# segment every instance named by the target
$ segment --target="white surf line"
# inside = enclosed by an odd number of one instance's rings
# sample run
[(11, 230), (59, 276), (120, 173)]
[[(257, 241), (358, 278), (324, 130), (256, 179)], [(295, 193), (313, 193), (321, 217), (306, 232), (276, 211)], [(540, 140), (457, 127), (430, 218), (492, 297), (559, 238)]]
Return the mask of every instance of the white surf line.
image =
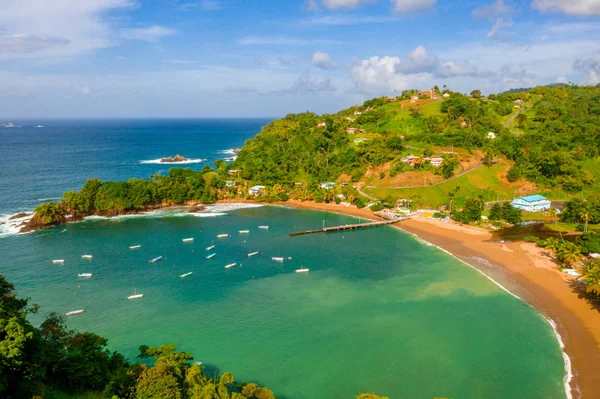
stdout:
[(475, 270), (488, 279), (504, 291), (533, 309), (545, 319), (549, 323), (560, 346), (564, 364), (564, 372), (563, 381), (566, 397), (568, 399), (573, 399), (571, 383), (573, 376), (570, 358), (566, 352), (563, 340), (557, 329), (556, 323), (551, 319), (547, 317), (540, 311), (523, 299), (510, 291), (481, 270), (456, 256), (447, 250), (429, 242), (423, 239), (417, 235), (397, 227), (400, 230), (413, 236), (418, 241), (425, 245), (432, 246), (456, 259), (471, 268)]

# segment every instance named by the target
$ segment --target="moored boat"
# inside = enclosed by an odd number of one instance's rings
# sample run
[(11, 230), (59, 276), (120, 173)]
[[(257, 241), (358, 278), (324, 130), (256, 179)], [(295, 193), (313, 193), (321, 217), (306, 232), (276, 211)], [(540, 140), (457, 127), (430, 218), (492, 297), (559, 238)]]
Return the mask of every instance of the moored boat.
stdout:
[(301, 269), (297, 269), (296, 268), (295, 273), (305, 273), (309, 272), (309, 269), (307, 268), (299, 268)]
[(91, 255), (82, 255), (81, 257), (85, 259), (92, 259), (93, 256)]
[(193, 272), (190, 272), (182, 274), (178, 277), (183, 278), (184, 278), (189, 276), (193, 274)]
[(207, 259), (210, 259), (216, 255), (216, 253), (213, 253), (209, 255), (205, 258)]
[(284, 261), (284, 258), (282, 257), (272, 257), (272, 259), (273, 261), (282, 262)]
[(83, 313), (84, 311), (84, 309), (80, 309), (78, 310), (70, 311), (65, 313), (66, 316), (70, 316)]
[(92, 277), (93, 274), (91, 273), (78, 273), (77, 276), (81, 278), (88, 278)]
[(186, 238), (181, 241), (185, 242), (193, 242), (194, 240), (194, 238)]
[(249, 230), (239, 230), (239, 233), (242, 234), (248, 234), (249, 232)]
[(269, 228), (269, 226), (263, 225), (257, 227), (260, 229), (263, 229), (268, 230)]
[(134, 294), (127, 297), (128, 300), (137, 299), (142, 298), (143, 296), (143, 294), (137, 294), (137, 292), (135, 288), (134, 290)]
[(153, 257), (150, 261), (149, 259), (149, 263), (154, 263), (160, 261), (162, 258), (162, 256), (158, 256), (154, 258)]
[(64, 263), (64, 259), (55, 259), (51, 261), (53, 262), (51, 263), (56, 264), (60, 264)]
[(130, 248), (128, 249), (136, 249), (141, 247), (141, 245), (133, 245), (128, 247)]
[(248, 253), (248, 255), (246, 256), (250, 257), (254, 256), (260, 253), (258, 252), (260, 251), (256, 251), (254, 252)]
[(229, 234), (219, 234), (218, 233), (217, 238), (224, 238), (229, 237)]
[(235, 266), (236, 266), (237, 263), (233, 263), (226, 265), (224, 268), (226, 269), (231, 268)]
[(206, 251), (209, 251), (213, 249), (214, 247), (215, 249), (215, 245), (212, 245), (208, 247), (207, 246)]

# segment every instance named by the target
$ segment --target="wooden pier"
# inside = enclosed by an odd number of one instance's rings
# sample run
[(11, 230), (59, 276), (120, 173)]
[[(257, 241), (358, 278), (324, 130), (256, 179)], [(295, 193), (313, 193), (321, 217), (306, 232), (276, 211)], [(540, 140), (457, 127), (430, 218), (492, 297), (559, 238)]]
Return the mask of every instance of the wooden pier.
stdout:
[(393, 224), (401, 221), (405, 219), (401, 219), (399, 220), (387, 220), (368, 223), (354, 224), (328, 227), (321, 229), (309, 230), (289, 233), (290, 236), (294, 236), (310, 234), (321, 233), (334, 232), (338, 231), (351, 230), (380, 226)]

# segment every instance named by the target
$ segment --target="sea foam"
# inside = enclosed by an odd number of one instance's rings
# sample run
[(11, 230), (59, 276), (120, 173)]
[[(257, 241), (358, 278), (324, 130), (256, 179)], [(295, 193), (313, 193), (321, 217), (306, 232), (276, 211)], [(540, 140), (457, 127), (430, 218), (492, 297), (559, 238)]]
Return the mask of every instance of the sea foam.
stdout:
[(8, 220), (16, 214), (0, 214), (0, 237), (5, 237), (14, 235), (18, 234), (21, 227), (20, 225), (29, 221), (34, 214), (30, 214), (24, 217), (19, 218), (11, 220)]
[(206, 159), (202, 159), (200, 158), (194, 159), (194, 158), (179, 162), (161, 162), (161, 158), (157, 159), (151, 160), (143, 160), (138, 162), (141, 164), (163, 164), (168, 165), (189, 164), (194, 164), (201, 163), (206, 161)]

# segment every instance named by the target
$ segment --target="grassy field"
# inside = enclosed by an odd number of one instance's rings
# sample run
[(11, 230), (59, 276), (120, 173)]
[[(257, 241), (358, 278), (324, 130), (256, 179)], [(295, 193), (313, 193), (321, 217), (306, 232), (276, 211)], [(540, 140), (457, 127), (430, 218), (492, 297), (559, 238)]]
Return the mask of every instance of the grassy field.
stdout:
[[(420, 203), (422, 207), (436, 207), (449, 204), (448, 193), (455, 193), (454, 206), (462, 207), (466, 199), (481, 195), (485, 201), (492, 201), (513, 200), (518, 186), (503, 181), (497, 176), (507, 171), (509, 165), (506, 161), (502, 161), (490, 167), (481, 167), (463, 176), (434, 186), (401, 189), (383, 188), (365, 189), (364, 191), (373, 196), (395, 202), (398, 199), (412, 199)], [(537, 191), (526, 194), (540, 193), (553, 200), (560, 200), (570, 198), (566, 193), (558, 191)]]

